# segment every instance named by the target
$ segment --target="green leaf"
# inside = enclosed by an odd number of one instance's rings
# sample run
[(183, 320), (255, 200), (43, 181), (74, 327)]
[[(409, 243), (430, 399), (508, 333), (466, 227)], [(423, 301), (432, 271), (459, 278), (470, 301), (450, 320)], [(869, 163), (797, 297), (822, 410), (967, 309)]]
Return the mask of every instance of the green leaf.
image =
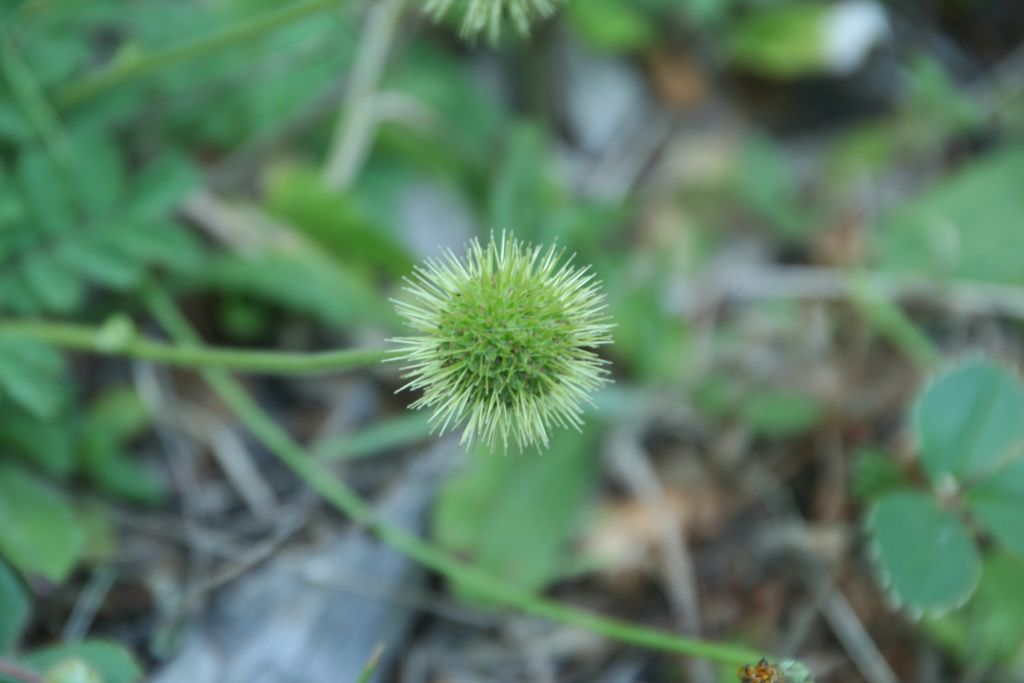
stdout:
[(154, 218), (163, 216), (173, 209), (186, 194), (200, 183), (200, 176), (186, 158), (178, 154), (169, 153), (162, 155), (142, 170), (131, 185), (131, 211), (133, 216)]
[(80, 302), (83, 291), (82, 282), (76, 275), (57, 261), (53, 253), (41, 252), (31, 252), (25, 259), (23, 269), (24, 280), (36, 301), (43, 310), (67, 313), (74, 309)]
[(156, 505), (166, 500), (168, 493), (166, 485), (133, 455), (117, 450), (112, 445), (107, 449), (95, 446), (86, 451), (83, 458), (83, 468), (90, 482), (98, 489), (113, 496), (144, 505)]
[(914, 57), (908, 66), (906, 72), (908, 108), (917, 112), (925, 113), (932, 120), (929, 125), (941, 125), (942, 129), (952, 134), (961, 134), (979, 130), (984, 127), (987, 117), (984, 106), (977, 98), (972, 96), (969, 89), (960, 87), (949, 72), (937, 58), (928, 53), (923, 53)]
[(566, 5), (566, 15), (574, 29), (589, 43), (596, 48), (612, 52), (624, 52), (649, 46), (657, 36), (658, 28), (654, 19), (643, 12), (632, 2), (621, 2), (617, 0), (588, 0), (584, 2), (573, 2)]
[(780, 78), (790, 78), (823, 71), (827, 65), (823, 41), (829, 9), (826, 5), (804, 2), (792, 2), (768, 7), (748, 15), (731, 25), (725, 36), (725, 52), (733, 63), (754, 72)]
[(978, 550), (964, 524), (951, 512), (940, 508), (932, 498), (916, 492), (904, 491), (889, 494), (876, 502), (870, 509), (868, 523), (876, 563), (881, 579), (893, 601), (915, 613), (939, 614), (964, 604), (977, 586), (981, 573), (981, 562)]
[(71, 659), (77, 659), (84, 662), (100, 675), (104, 683), (134, 683), (140, 680), (143, 672), (133, 656), (127, 649), (115, 643), (102, 640), (89, 640), (79, 643), (58, 645), (36, 651), (24, 658), (24, 663), (36, 669), (47, 671), (51, 668)]
[(108, 137), (92, 133), (80, 133), (76, 135), (73, 180), (70, 184), (78, 205), (91, 217), (101, 219), (107, 216), (119, 202), (123, 193), (124, 175), (116, 141)]
[(982, 358), (972, 358), (945, 370), (932, 380), (921, 393), (913, 409), (912, 422), (925, 467), (935, 481), (947, 474), (963, 478), (987, 473), (1002, 464), (1024, 447), (1024, 386), (1014, 370), (993, 361)]
[(1019, 460), (1001, 469), (980, 483), (967, 494), (968, 511), (1008, 549), (1024, 557), (1024, 460)]
[(145, 263), (154, 266), (162, 266), (173, 271), (186, 271), (200, 265), (202, 256), (200, 246), (190, 233), (170, 221), (159, 218), (139, 218), (132, 215), (120, 221), (110, 224), (95, 237), (95, 241), (125, 258)]
[(874, 245), (882, 270), (921, 275), (945, 275), (979, 281), (1024, 284), (1024, 259), (1019, 257), (1024, 248), (1024, 233), (1020, 229), (1020, 218), (1024, 213), (1024, 192), (1020, 192), (1020, 182), (1024, 174), (1024, 146), (1016, 146), (996, 152), (980, 159), (959, 173), (935, 184), (922, 194), (896, 207), (882, 216)]
[(71, 205), (65, 191), (66, 181), (54, 164), (42, 151), (33, 150), (20, 156), (16, 170), (18, 181), (29, 213), (40, 230), (50, 235), (58, 235), (67, 231), (75, 224)]
[(39, 574), (54, 582), (61, 582), (66, 578), (80, 557), (83, 547), (83, 536), (74, 512), (63, 495), (26, 471), (9, 464), (0, 462), (0, 552), (24, 574)]
[(61, 478), (70, 474), (75, 466), (76, 456), (75, 452), (77, 435), (73, 421), (63, 414), (54, 418), (40, 419), (11, 404), (10, 400), (0, 397), (0, 452), (22, 458), (49, 476)]
[(96, 238), (96, 234), (85, 234), (61, 243), (56, 253), (62, 264), (97, 284), (117, 290), (127, 289), (137, 284), (142, 278), (144, 264), (130, 258)]
[(31, 123), (24, 116), (23, 112), (12, 102), (8, 100), (0, 104), (0, 139), (15, 143), (24, 143), (30, 141), (33, 135)]
[(288, 310), (313, 316), (338, 329), (345, 329), (352, 325), (362, 323), (381, 323), (397, 328), (396, 317), (390, 304), (379, 293), (367, 278), (317, 254), (309, 253), (282, 253), (269, 251), (242, 256), (230, 255), (213, 260), (196, 279), (218, 290), (276, 304)]
[(148, 409), (136, 392), (128, 388), (119, 388), (106, 391), (90, 406), (87, 424), (87, 440), (102, 435), (120, 442), (136, 437), (150, 426), (151, 420)]
[(94, 565), (110, 562), (116, 552), (118, 543), (117, 534), (114, 522), (111, 518), (111, 509), (109, 505), (97, 498), (84, 501), (78, 506), (78, 521), (81, 527), (85, 538), (84, 551), (82, 560)]
[(974, 651), (980, 659), (990, 661), (1008, 661), (1020, 657), (1024, 648), (1024, 559), (1018, 556), (996, 554), (986, 559), (984, 576), (970, 608), (975, 613), (976, 625), (969, 631), (978, 644), (978, 649)]
[(894, 456), (888, 453), (869, 449), (863, 449), (858, 452), (854, 461), (851, 475), (853, 491), (857, 498), (863, 501), (869, 501), (910, 485), (911, 483), (906, 473)]
[(133, 502), (152, 505), (162, 502), (168, 493), (163, 482), (159, 479), (134, 457), (124, 451), (125, 443), (134, 437), (149, 425), (150, 419), (144, 405), (135, 393), (129, 390), (112, 390), (101, 396), (91, 408), (81, 437), (82, 449), (82, 464), (85, 474), (96, 487), (110, 494)]
[(38, 418), (48, 418), (54, 416), (65, 402), (67, 396), (65, 387), (63, 358), (59, 352), (50, 347), (31, 340), (10, 336), (0, 337), (0, 394), (6, 395), (16, 404)]
[[(20, 314), (31, 313), (36, 310), (36, 303), (29, 288), (19, 272), (5, 274), (0, 271), (0, 306)], [(3, 279), (6, 274), (8, 279)]]
[(28, 594), (20, 579), (4, 561), (0, 559), (0, 621), (0, 655), (12, 652), (18, 645), (28, 621), (30, 612), (30, 603)]
[[(480, 447), (473, 451), (471, 461), (464, 471), (444, 488), (434, 511), (434, 532), (440, 544), (464, 556), (470, 557), (482, 568), (529, 590), (539, 590), (556, 578), (567, 563), (566, 547), (580, 521), (590, 493), (597, 466), (594, 456), (595, 440), (593, 430), (581, 434), (564, 430), (552, 436), (550, 452), (542, 454), (500, 455)], [(456, 586), (466, 597), (474, 597), (471, 592)]]
[(615, 354), (625, 360), (640, 380), (662, 385), (679, 377), (682, 373), (688, 337), (685, 324), (678, 315), (670, 314), (658, 294), (666, 284), (667, 273), (647, 274), (639, 278), (616, 262), (607, 264), (599, 271), (605, 280), (611, 315), (617, 324), (613, 331)]
[[(520, 237), (541, 241), (545, 236), (539, 233), (545, 223), (550, 219), (557, 189), (553, 187), (546, 170), (551, 166), (543, 130), (538, 125), (522, 124), (511, 129), (505, 153), (498, 163), (490, 191), (489, 204), (489, 225), (515, 229)], [(575, 2), (574, 7), (584, 5)]]
[(354, 267), (371, 266), (374, 270), (395, 276), (407, 275), (414, 264), (406, 249), (366, 212), (353, 194), (340, 194), (324, 184), (319, 172), (311, 168), (293, 166), (279, 168), (270, 175), (267, 202), (271, 211), (285, 220), (328, 250), (332, 256)]
[[(1024, 559), (1013, 555), (998, 553), (986, 557), (981, 582), (968, 604), (961, 610), (924, 623), (926, 629), (963, 660), (972, 671), (981, 671), (994, 665), (1014, 666), (1019, 671), (1024, 659)], [(994, 678), (996, 680), (1011, 680), (1011, 676)]]

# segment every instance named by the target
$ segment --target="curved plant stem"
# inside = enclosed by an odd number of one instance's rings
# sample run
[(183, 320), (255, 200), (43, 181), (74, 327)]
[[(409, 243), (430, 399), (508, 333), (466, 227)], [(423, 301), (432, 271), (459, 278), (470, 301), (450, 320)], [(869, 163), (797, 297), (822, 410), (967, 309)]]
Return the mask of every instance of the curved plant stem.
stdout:
[(170, 365), (194, 368), (222, 368), (245, 372), (276, 374), (308, 374), (337, 372), (375, 365), (388, 357), (389, 352), (381, 349), (349, 349), (324, 352), (298, 353), (255, 351), (231, 348), (208, 348), (174, 345), (136, 336), (132, 327), (124, 320), (124, 327), (115, 327), (116, 319), (101, 327), (33, 320), (0, 320), (0, 336), (20, 336), (62, 347), (104, 355), (126, 356)]
[(218, 32), (191, 40), (129, 60), (118, 61), (57, 91), (56, 100), (59, 107), (66, 108), (76, 106), (103, 92), (133, 81), (141, 79), (157, 71), (208, 55), (224, 48), (256, 38), (289, 24), (338, 4), (339, 0), (303, 0), (239, 23)]
[[(222, 370), (204, 370), (202, 376), (247, 428), (308, 485), (353, 521), (364, 526), (386, 543), (426, 567), (498, 603), (633, 645), (706, 659), (730, 665), (737, 665), (757, 660), (761, 654), (741, 647), (686, 638), (605, 617), (540, 597), (459, 560), (415, 535), (379, 520), (368, 504), (302, 448), (252, 401), (241, 385)], [(198, 338), (166, 294), (151, 291), (147, 298), (151, 310), (157, 319), (179, 343), (198, 345)]]

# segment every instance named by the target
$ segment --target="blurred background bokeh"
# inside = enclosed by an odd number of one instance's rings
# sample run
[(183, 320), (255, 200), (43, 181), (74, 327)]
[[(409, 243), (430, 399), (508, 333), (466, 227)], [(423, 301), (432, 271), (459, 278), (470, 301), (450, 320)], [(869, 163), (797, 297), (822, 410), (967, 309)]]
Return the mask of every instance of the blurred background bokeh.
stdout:
[[(926, 487), (909, 412), (928, 375), (964, 354), (983, 352), (1009, 370), (1024, 360), (1024, 2), (1010, 0), (569, 0), (522, 35), (504, 21), (498, 43), (460, 38), (459, 2), (436, 22), (416, 0), (0, 0), (0, 320), (48, 318), (96, 326), (113, 351), (125, 335), (170, 336), (153, 307), (171, 300), (208, 344), (293, 352), (380, 345), (403, 331), (391, 303), (414, 263), (503, 229), (537, 244), (559, 243), (600, 276), (616, 326), (608, 358), (616, 382), (597, 396), (582, 432), (559, 431), (547, 452), (496, 454), (431, 434), (393, 366), (313, 377), (243, 376), (248, 393), (315, 458), (374, 503), (381, 515), (509, 581), (577, 606), (659, 629), (732, 643), (806, 663), (822, 683), (1024, 681), (1024, 561), (974, 526), (986, 572), (937, 616), (891, 588), (864, 533), (870, 504), (898, 481)], [(493, 605), (374, 540), (321, 499), (240, 423), (194, 371), (62, 350), (27, 337), (0, 334), (0, 658), (48, 682), (355, 682), (381, 644), (374, 680), (410, 683), (736, 681), (736, 669), (645, 650)], [(930, 586), (971, 558), (952, 547), (905, 570)], [(1023, 476), (1003, 523), (1024, 531)], [(95, 678), (69, 678), (57, 665), (77, 657)]]

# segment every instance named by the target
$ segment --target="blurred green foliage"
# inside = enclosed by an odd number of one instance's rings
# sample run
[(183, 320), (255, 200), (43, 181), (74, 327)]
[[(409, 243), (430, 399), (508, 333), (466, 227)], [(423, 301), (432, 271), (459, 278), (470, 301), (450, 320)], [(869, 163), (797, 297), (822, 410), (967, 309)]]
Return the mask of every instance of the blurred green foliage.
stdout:
[[(823, 235), (853, 212), (865, 225), (865, 253), (850, 257), (853, 267), (920, 275), (946, 282), (972, 280), (1024, 287), (1022, 199), (1024, 105), (996, 88), (982, 97), (927, 55), (886, 53), (902, 90), (886, 110), (831, 130), (809, 153), (770, 125), (738, 125), (695, 180), (675, 179), (667, 205), (680, 219), (651, 229), (640, 215), (645, 197), (608, 198), (581, 191), (565, 172), (563, 126), (536, 76), (551, 64), (541, 47), (514, 41), (486, 57), (516, 75), (511, 96), (481, 87), (480, 67), (445, 30), (408, 27), (382, 81), (386, 102), (365, 168), (351, 188), (328, 187), (320, 172), (342, 92), (361, 40), (362, 4), (344, 3), (106, 88), (85, 88), (96, 75), (134, 68), (186, 42), (216, 36), (283, 7), (273, 0), (222, 0), (211, 2), (28, 0), (0, 5), (0, 315), (100, 321), (119, 313), (146, 316), (141, 292), (154, 284), (217, 307), (212, 333), (232, 344), (280, 344), (288, 322), (299, 321), (331, 345), (394, 334), (400, 328), (388, 300), (421, 254), (410, 235), (410, 187), (437, 190), (465, 212), (469, 231), (509, 230), (534, 243), (558, 243), (602, 278), (617, 327), (610, 354), (624, 395), (683, 387), (708, 423), (738, 425), (764, 439), (806, 436), (825, 421), (830, 407), (796, 377), (694, 361), (702, 344), (711, 344), (719, 359), (756, 342), (728, 317), (704, 340), (671, 296), (735, 242), (749, 237), (808, 262)], [(15, 653), (39, 671), (81, 660), (106, 683), (136, 681), (141, 671), (126, 652), (106, 642), (88, 642), (23, 653), (37, 582), (61, 583), (117, 552), (108, 505), (155, 506), (167, 503), (166, 477), (150, 468), (152, 417), (121, 375), (84, 380), (59, 351), (32, 340), (0, 336), (0, 654)], [(923, 392), (913, 422), (930, 484), (941, 490), (947, 478), (969, 488), (964, 509), (1000, 549), (979, 545), (973, 527), (930, 492), (910, 491), (908, 474), (882, 452), (863, 455), (857, 463), (856, 486), (871, 505), (870, 524), (890, 591), (904, 604), (924, 612), (967, 602), (965, 608), (925, 622), (925, 628), (962, 656), (1019, 664), (1024, 637), (1020, 529), (1024, 519), (1024, 468), (1001, 460), (1022, 425), (1020, 380), (1006, 367), (977, 363), (960, 366)], [(810, 79), (836, 78), (821, 47), (833, 5), (785, 0), (580, 0), (566, 4), (554, 27), (538, 26), (538, 46), (569, 39), (580, 52), (628, 61), (676, 48), (679, 34), (716, 79), (752, 75), (788, 92)], [(496, 458), (477, 452), (437, 499), (433, 531), (440, 544), (527, 588), (542, 589), (563, 576), (600, 468), (596, 452), (604, 415), (582, 434), (561, 432), (545, 456)], [(427, 437), (422, 415), (378, 421), (321, 448), (321, 458), (355, 458), (415, 444)], [(239, 218), (241, 233), (220, 235), (195, 215), (201, 193), (216, 194)], [(803, 321), (783, 311), (775, 324), (797, 328)], [(859, 213), (865, 193), (878, 217)], [(949, 150), (976, 145), (984, 151), (957, 155)]]

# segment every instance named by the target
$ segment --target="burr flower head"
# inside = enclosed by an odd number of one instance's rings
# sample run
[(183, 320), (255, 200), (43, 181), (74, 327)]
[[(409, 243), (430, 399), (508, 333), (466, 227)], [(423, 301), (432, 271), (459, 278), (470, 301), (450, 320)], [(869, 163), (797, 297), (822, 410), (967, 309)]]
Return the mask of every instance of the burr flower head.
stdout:
[(590, 401), (590, 394), (608, 380), (604, 361), (595, 354), (595, 347), (610, 343), (610, 331), (604, 298), (591, 272), (563, 260), (561, 250), (531, 246), (504, 234), (483, 247), (474, 239), (461, 260), (450, 252), (441, 260), (429, 260), (407, 280), (411, 301), (396, 302), (397, 310), (418, 335), (396, 339), (399, 349), (394, 359), (404, 363), (403, 371), (409, 381), (402, 389), (422, 390), (423, 394), (411, 407), (432, 409), (433, 426), (442, 433), (464, 422), (463, 444), (479, 440), (491, 445), (513, 441), (521, 448), (536, 444), (547, 445), (549, 428), (581, 425), (582, 403)]
[(474, 39), (485, 32), (492, 43), (497, 41), (500, 31), (502, 21), (507, 17), (522, 35), (528, 34), (531, 23), (537, 19), (549, 16), (554, 13), (557, 0), (427, 0), (426, 10), (436, 21), (454, 10), (462, 16), (461, 33), (466, 38)]

